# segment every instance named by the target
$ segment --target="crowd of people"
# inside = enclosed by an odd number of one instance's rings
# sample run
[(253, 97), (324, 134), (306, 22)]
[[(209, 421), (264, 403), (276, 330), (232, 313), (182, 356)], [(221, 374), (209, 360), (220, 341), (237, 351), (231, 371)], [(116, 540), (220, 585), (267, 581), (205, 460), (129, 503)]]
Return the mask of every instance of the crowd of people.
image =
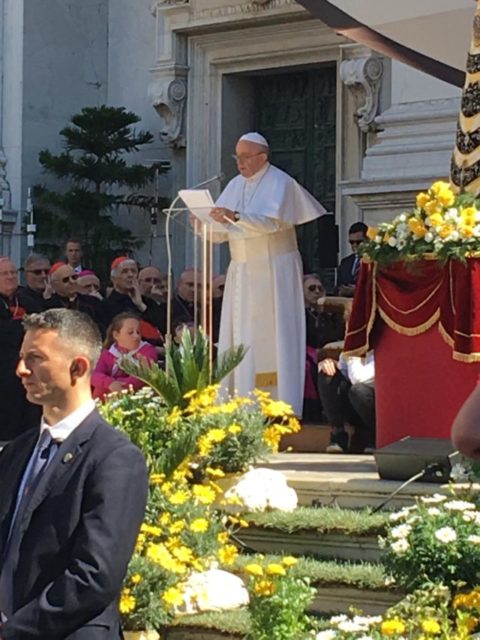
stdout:
[[(19, 285), (18, 269), (9, 258), (0, 258), (0, 349), (3, 356), (4, 374), (0, 379), (0, 395), (3, 407), (0, 434), (0, 441), (10, 440), (39, 422), (38, 408), (28, 402), (15, 370), (23, 334), (21, 320), (25, 315), (55, 308), (73, 309), (87, 314), (96, 324), (104, 341), (104, 349), (92, 375), (93, 396), (102, 399), (108, 394), (128, 387), (139, 388), (142, 382), (125, 374), (116, 362), (125, 353), (151, 362), (163, 360), (167, 318), (167, 276), (154, 266), (139, 268), (135, 260), (127, 256), (119, 256), (111, 263), (110, 282), (102, 283), (94, 271), (83, 266), (83, 252), (81, 244), (73, 239), (65, 242), (65, 260), (51, 264), (46, 256), (32, 252), (23, 264), (24, 285)], [(359, 374), (362, 362), (353, 367), (342, 358), (338, 362), (330, 358), (322, 358), (324, 345), (343, 340), (346, 319), (336, 310), (325, 308), (326, 290), (317, 274), (305, 274), (303, 278), (307, 348), (305, 392), (303, 414), (305, 419), (332, 424), (331, 452), (358, 451), (373, 445), (375, 428), (373, 385), (373, 361), (368, 360), (368, 376)], [(201, 318), (201, 274), (193, 269), (186, 269), (179, 277), (172, 296), (172, 331), (177, 340), (184, 327), (192, 328)], [(355, 259), (359, 229), (357, 224), (353, 229), (352, 247), (353, 253), (342, 261), (338, 271), (337, 293), (353, 295), (358, 270)], [(217, 275), (212, 281), (213, 339), (217, 342), (225, 279), (225, 275)], [(345, 423), (356, 425), (361, 436), (353, 439), (350, 448)], [(350, 278), (346, 269), (344, 264), (350, 264)]]

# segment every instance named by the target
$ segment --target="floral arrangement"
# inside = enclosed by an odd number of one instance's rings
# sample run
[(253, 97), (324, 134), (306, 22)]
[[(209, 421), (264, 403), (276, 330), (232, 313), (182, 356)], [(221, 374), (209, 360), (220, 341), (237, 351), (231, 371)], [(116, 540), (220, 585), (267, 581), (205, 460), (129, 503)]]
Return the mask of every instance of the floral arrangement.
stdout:
[(245, 571), (248, 577), (247, 586), (250, 596), (249, 610), (251, 622), (251, 633), (249, 637), (253, 640), (301, 640), (310, 636), (311, 622), (306, 610), (313, 600), (315, 595), (315, 591), (305, 578), (292, 575), (288, 570), (297, 563), (295, 558), (287, 556), (283, 558), (281, 563), (271, 563), (264, 566), (259, 563), (252, 563), (245, 566)]
[(435, 638), (437, 640), (465, 640), (472, 637), (472, 633), (478, 626), (478, 616), (480, 612), (480, 594), (478, 590), (452, 598), (451, 592), (444, 586), (431, 584), (411, 594), (386, 612), (384, 616), (338, 615), (331, 618), (316, 635), (316, 640), (384, 640), (388, 638), (396, 638), (400, 640), (426, 640)]
[(145, 388), (135, 393), (125, 392), (110, 395), (100, 409), (106, 420), (122, 429), (143, 452), (151, 471), (168, 475), (181, 464), (187, 457), (197, 480), (208, 476), (209, 470), (214, 468), (218, 477), (228, 473), (244, 472), (251, 464), (273, 452), (277, 452), (282, 436), (299, 430), (300, 426), (290, 406), (282, 402), (272, 400), (267, 393), (258, 391), (250, 398), (236, 397), (222, 403), (218, 402), (219, 385), (212, 385), (203, 389), (190, 391), (187, 395), (185, 408), (168, 408), (152, 388)]
[(437, 181), (425, 192), (419, 193), (416, 198), (416, 206), (410, 211), (399, 215), (390, 222), (381, 223), (378, 228), (370, 227), (367, 233), (368, 239), (361, 247), (362, 254), (383, 265), (400, 260), (417, 259), (432, 255), (441, 260), (446, 260), (450, 258), (464, 259), (480, 250), (480, 205), (472, 194), (455, 195), (448, 182)]
[(403, 508), (398, 512), (391, 514), (387, 535), (380, 539), (380, 546), (384, 548), (383, 560), (386, 572), (400, 588), (411, 591), (428, 582), (432, 582), (446, 585), (455, 592), (464, 588), (472, 588), (477, 585), (480, 572), (480, 512), (474, 499), (458, 499), (454, 493), (450, 498), (444, 495), (436, 494), (419, 498), (415, 505)]

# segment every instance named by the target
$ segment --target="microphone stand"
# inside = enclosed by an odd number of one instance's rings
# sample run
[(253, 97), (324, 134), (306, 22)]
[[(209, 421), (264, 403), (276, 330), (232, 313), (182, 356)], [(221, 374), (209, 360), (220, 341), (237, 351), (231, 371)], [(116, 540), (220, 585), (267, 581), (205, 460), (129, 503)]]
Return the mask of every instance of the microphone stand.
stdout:
[[(186, 208), (175, 208), (181, 197), (178, 193), (168, 208), (169, 209), (163, 210), (166, 216), (165, 231), (167, 259), (167, 327), (165, 339), (165, 346), (166, 356), (165, 365), (167, 375), (169, 371), (168, 353), (172, 343), (172, 302), (173, 264), (170, 237), (170, 220), (178, 214), (189, 210)], [(225, 174), (221, 173), (211, 178), (203, 181), (195, 185), (192, 189), (196, 189), (218, 180), (219, 181), (223, 180)]]

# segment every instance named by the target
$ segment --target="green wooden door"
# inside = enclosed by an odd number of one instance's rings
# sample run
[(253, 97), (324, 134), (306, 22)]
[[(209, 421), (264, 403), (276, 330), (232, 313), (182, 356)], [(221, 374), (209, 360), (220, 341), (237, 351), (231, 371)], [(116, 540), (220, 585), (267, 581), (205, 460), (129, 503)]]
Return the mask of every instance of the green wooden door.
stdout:
[[(255, 95), (256, 129), (266, 136), (270, 143), (272, 163), (284, 170), (304, 186), (331, 212), (335, 212), (336, 162), (335, 132), (336, 124), (336, 66), (328, 64), (312, 70), (263, 76), (255, 78)], [(337, 250), (336, 231), (333, 218), (329, 216), (297, 227), (300, 249), (303, 259), (305, 272), (323, 272), (325, 267), (335, 267)]]

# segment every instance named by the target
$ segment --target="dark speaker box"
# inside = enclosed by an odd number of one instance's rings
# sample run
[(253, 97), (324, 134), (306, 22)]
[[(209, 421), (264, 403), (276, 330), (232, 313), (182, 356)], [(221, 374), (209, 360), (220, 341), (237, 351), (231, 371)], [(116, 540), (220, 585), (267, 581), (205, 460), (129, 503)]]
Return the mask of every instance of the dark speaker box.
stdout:
[[(381, 479), (404, 481), (421, 472), (427, 470), (426, 474), (417, 481), (443, 483), (448, 482), (452, 466), (460, 460), (460, 454), (454, 450), (451, 440), (431, 438), (413, 438), (408, 436), (375, 451), (375, 459), (378, 473)], [(437, 466), (429, 472), (428, 468), (431, 464)]]

